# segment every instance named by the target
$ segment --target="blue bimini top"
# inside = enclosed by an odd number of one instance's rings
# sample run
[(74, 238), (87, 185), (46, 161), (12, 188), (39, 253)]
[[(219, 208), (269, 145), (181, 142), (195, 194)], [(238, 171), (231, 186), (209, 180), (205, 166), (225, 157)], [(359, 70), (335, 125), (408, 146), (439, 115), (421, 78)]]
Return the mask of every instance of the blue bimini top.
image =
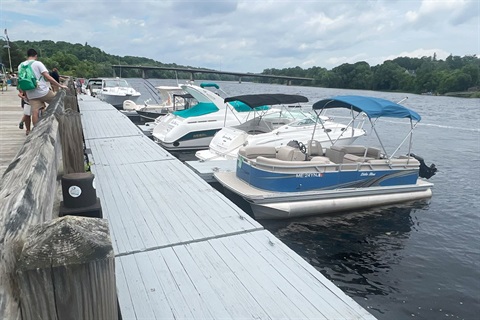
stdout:
[(416, 121), (420, 121), (421, 117), (418, 113), (394, 102), (384, 99), (374, 97), (350, 95), (338, 96), (332, 98), (321, 100), (313, 104), (312, 108), (315, 110), (333, 108), (345, 108), (352, 109), (358, 112), (364, 112), (370, 118), (388, 117), (395, 118), (409, 118)]

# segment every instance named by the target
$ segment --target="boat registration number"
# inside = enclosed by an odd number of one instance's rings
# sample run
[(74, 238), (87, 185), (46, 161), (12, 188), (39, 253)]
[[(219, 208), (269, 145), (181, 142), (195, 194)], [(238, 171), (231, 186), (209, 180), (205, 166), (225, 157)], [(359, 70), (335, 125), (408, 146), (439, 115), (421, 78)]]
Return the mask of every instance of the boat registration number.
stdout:
[(297, 173), (296, 176), (298, 178), (303, 178), (318, 177), (322, 177), (323, 175), (323, 173)]

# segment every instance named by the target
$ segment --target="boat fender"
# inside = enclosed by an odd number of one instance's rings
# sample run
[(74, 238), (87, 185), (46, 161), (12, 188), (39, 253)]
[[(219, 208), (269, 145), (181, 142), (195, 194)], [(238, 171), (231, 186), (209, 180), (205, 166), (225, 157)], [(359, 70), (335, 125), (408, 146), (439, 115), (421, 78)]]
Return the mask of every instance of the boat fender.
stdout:
[(408, 154), (414, 158), (419, 161), (420, 165), (419, 171), (419, 175), (420, 177), (428, 179), (435, 175), (438, 170), (433, 162), (430, 166), (428, 166), (426, 165), (424, 160), (423, 158), (412, 153)]

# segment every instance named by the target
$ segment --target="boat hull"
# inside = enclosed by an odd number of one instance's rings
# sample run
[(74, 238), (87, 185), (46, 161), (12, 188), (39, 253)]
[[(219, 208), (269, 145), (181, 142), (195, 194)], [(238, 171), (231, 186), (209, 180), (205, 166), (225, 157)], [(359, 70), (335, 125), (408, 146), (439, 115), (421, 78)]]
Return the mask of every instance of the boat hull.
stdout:
[(423, 199), (431, 197), (433, 184), (420, 179), (417, 180), (416, 184), (400, 186), (383, 186), (363, 188), (354, 188), (318, 191), (298, 192), (275, 192), (254, 188), (236, 177), (235, 173), (231, 172), (219, 172), (214, 174), (215, 179), (226, 188), (232, 192), (238, 194), (250, 204), (255, 219), (285, 219), (305, 216), (327, 214), (338, 212), (392, 204)]
[(154, 137), (154, 141), (160, 145), (163, 148), (169, 151), (186, 150), (196, 150), (208, 148), (208, 146), (212, 138), (216, 131), (213, 131), (209, 131), (199, 132), (195, 132), (185, 136), (176, 141), (171, 143), (160, 140)]
[[(333, 165), (317, 164), (314, 162), (299, 162), (297, 166), (281, 168), (274, 165), (268, 165), (266, 169), (259, 166), (261, 166), (258, 162), (254, 164), (239, 157), (237, 161), (237, 177), (255, 187), (264, 190), (268, 190), (271, 192), (295, 192), (360, 188), (381, 186), (385, 187), (389, 186), (412, 185), (416, 183), (418, 176), (418, 167), (410, 169), (397, 169), (371, 170), (369, 165), (352, 164), (350, 170), (345, 170), (347, 163), (340, 166)], [(344, 169), (338, 171), (339, 167)]]
[(132, 100), (135, 104), (140, 96), (141, 95), (121, 95), (103, 94), (99, 94), (98, 97), (102, 100), (120, 110), (123, 110), (123, 102), (127, 100)]
[(136, 110), (136, 112), (140, 117), (146, 121), (155, 121), (159, 116), (163, 116), (169, 113), (170, 111), (169, 109), (165, 108), (152, 109), (150, 110), (146, 108), (144, 109)]

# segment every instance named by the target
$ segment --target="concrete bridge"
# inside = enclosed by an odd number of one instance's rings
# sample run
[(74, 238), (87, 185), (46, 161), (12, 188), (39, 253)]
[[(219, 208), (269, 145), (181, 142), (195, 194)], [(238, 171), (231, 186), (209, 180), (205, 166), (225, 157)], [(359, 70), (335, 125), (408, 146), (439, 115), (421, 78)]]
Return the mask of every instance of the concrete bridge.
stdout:
[(246, 73), (223, 71), (212, 70), (206, 69), (195, 69), (191, 68), (169, 67), (145, 66), (116, 65), (112, 65), (114, 77), (117, 76), (116, 70), (120, 70), (119, 74), (121, 77), (121, 69), (140, 69), (142, 72), (142, 78), (147, 78), (146, 73), (149, 70), (161, 70), (183, 72), (190, 73), (190, 80), (195, 80), (194, 78), (195, 73), (202, 73), (217, 74), (230, 75), (237, 76), (240, 83), (243, 77), (256, 77), (260, 78), (281, 79), (286, 81), (288, 85), (292, 85), (292, 81), (314, 81), (314, 78), (298, 77), (287, 76), (273, 75), (253, 73)]

